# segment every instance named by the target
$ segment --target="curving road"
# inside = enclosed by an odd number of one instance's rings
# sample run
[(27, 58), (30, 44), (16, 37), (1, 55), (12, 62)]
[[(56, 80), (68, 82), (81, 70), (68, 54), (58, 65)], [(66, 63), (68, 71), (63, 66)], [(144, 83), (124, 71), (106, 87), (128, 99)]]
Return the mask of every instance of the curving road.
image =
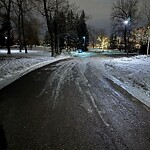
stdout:
[(10, 150), (150, 150), (150, 114), (149, 110), (142, 106), (140, 102), (133, 101), (128, 97), (121, 93), (110, 84), (104, 75), (104, 74), (101, 68), (100, 70), (95, 62), (95, 58), (77, 58), (64, 61), (60, 61), (36, 70), (26, 75), (0, 91), (0, 122), (1, 126), (0, 133), (1, 131), (0, 138), (2, 140), (0, 149), (6, 147)]

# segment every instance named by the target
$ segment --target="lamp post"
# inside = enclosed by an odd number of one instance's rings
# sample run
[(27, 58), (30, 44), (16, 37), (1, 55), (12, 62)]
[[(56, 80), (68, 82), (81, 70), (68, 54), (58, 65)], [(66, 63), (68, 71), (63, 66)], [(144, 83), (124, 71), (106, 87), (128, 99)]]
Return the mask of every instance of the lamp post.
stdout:
[(85, 39), (86, 39), (84, 35), (83, 37), (84, 43), (84, 48), (85, 46)]
[(129, 19), (128, 19), (123, 22), (125, 26), (124, 39), (125, 37), (125, 52), (127, 52), (127, 57), (128, 55), (127, 42), (127, 26), (129, 22)]
[(7, 41), (8, 37), (5, 37), (5, 45), (7, 48)]

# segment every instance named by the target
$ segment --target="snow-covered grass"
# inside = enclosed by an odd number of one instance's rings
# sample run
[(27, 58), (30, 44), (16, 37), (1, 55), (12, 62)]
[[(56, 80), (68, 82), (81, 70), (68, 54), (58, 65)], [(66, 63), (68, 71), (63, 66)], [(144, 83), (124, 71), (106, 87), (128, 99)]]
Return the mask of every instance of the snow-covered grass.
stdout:
[(121, 86), (129, 92), (135, 97), (145, 104), (150, 107), (150, 56), (143, 55), (139, 55), (139, 56), (130, 57), (130, 58), (125, 57), (121, 58), (117, 58), (109, 60), (104, 60), (104, 64), (106, 69), (107, 70), (109, 75), (114, 79), (114, 83), (115, 82)]
[(51, 52), (50, 52), (47, 50), (42, 51), (40, 50), (28, 50), (28, 52), (26, 55), (23, 50), (20, 54), (19, 50), (15, 50), (15, 49), (10, 52), (13, 54), (9, 55), (8, 55), (6, 50), (2, 50), (1, 48), (0, 53), (0, 89), (4, 87), (17, 79), (22, 76), (33, 70), (43, 66), (50, 63), (63, 59), (70, 58), (70, 56), (69, 55), (65, 55), (63, 54), (58, 57), (51, 57)]
[[(80, 57), (81, 58), (94, 56), (103, 55), (108, 55), (109, 56), (116, 55), (116, 57), (120, 55), (121, 56), (127, 56), (127, 55), (124, 51), (120, 51), (116, 49), (117, 50), (113, 50), (105, 49), (107, 50), (97, 49), (89, 49), (89, 51), (87, 52), (81, 52), (81, 53), (76, 50), (77, 51), (71, 51), (70, 54), (75, 57)], [(134, 55), (136, 55), (136, 53), (130, 53), (129, 56)]]
[(113, 50), (109, 49), (102, 49), (104, 50), (96, 48), (94, 49), (90, 48), (89, 51), (91, 52), (95, 52), (103, 54), (109, 54), (107, 55), (112, 54), (125, 54), (124, 51), (120, 51), (117, 49)]

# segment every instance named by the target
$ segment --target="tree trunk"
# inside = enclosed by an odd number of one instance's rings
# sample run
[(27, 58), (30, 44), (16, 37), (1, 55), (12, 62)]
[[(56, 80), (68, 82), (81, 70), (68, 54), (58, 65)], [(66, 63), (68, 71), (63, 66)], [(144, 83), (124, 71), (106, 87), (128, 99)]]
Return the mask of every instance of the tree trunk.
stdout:
[(21, 2), (18, 2), (19, 8), (19, 12), (18, 21), (18, 25), (19, 29), (18, 27), (19, 33), (19, 51), (22, 52), (22, 36), (21, 32), (22, 34), (21, 29), (21, 13), (20, 6), (21, 8), (20, 3)]
[(54, 52), (53, 39), (54, 39), (53, 34), (51, 30), (51, 19), (50, 21), (51, 18), (48, 14), (47, 6), (46, 1), (47, 3), (47, 0), (43, 0), (44, 8), (45, 14), (47, 25), (48, 31), (51, 38), (51, 46), (52, 52), (51, 56), (53, 57), (54, 56)]
[(21, 12), (21, 22), (22, 30), (23, 44), (25, 49), (25, 53), (27, 53), (27, 49), (25, 36), (24, 27), (24, 18), (23, 7), (22, 9), (23, 5), (22, 7), (23, 3), (22, 5), (22, 0), (20, 1), (21, 3), (20, 4), (21, 8), (20, 6)]
[(59, 44), (59, 30), (58, 17), (58, 1), (56, 0), (56, 53), (59, 54), (60, 53)]
[(7, 12), (8, 26), (7, 37), (8, 35), (7, 40), (7, 51), (8, 49), (7, 54), (11, 54), (10, 43), (10, 35), (11, 25), (10, 18), (11, 4), (12, 0), (9, 0)]

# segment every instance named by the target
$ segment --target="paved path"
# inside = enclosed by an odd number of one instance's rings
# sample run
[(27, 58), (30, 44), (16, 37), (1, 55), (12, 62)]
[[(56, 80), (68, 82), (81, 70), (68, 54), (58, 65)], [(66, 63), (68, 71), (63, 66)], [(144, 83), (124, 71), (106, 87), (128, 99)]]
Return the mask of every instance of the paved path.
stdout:
[(96, 67), (93, 58), (83, 59), (78, 58), (65, 61), (60, 61), (36, 70), (26, 75), (0, 91), (0, 129), (3, 147), (5, 147), (7, 142), (8, 150), (150, 150), (150, 112), (142, 106), (140, 103), (133, 101), (126, 96), (116, 90), (105, 78), (102, 71)]

